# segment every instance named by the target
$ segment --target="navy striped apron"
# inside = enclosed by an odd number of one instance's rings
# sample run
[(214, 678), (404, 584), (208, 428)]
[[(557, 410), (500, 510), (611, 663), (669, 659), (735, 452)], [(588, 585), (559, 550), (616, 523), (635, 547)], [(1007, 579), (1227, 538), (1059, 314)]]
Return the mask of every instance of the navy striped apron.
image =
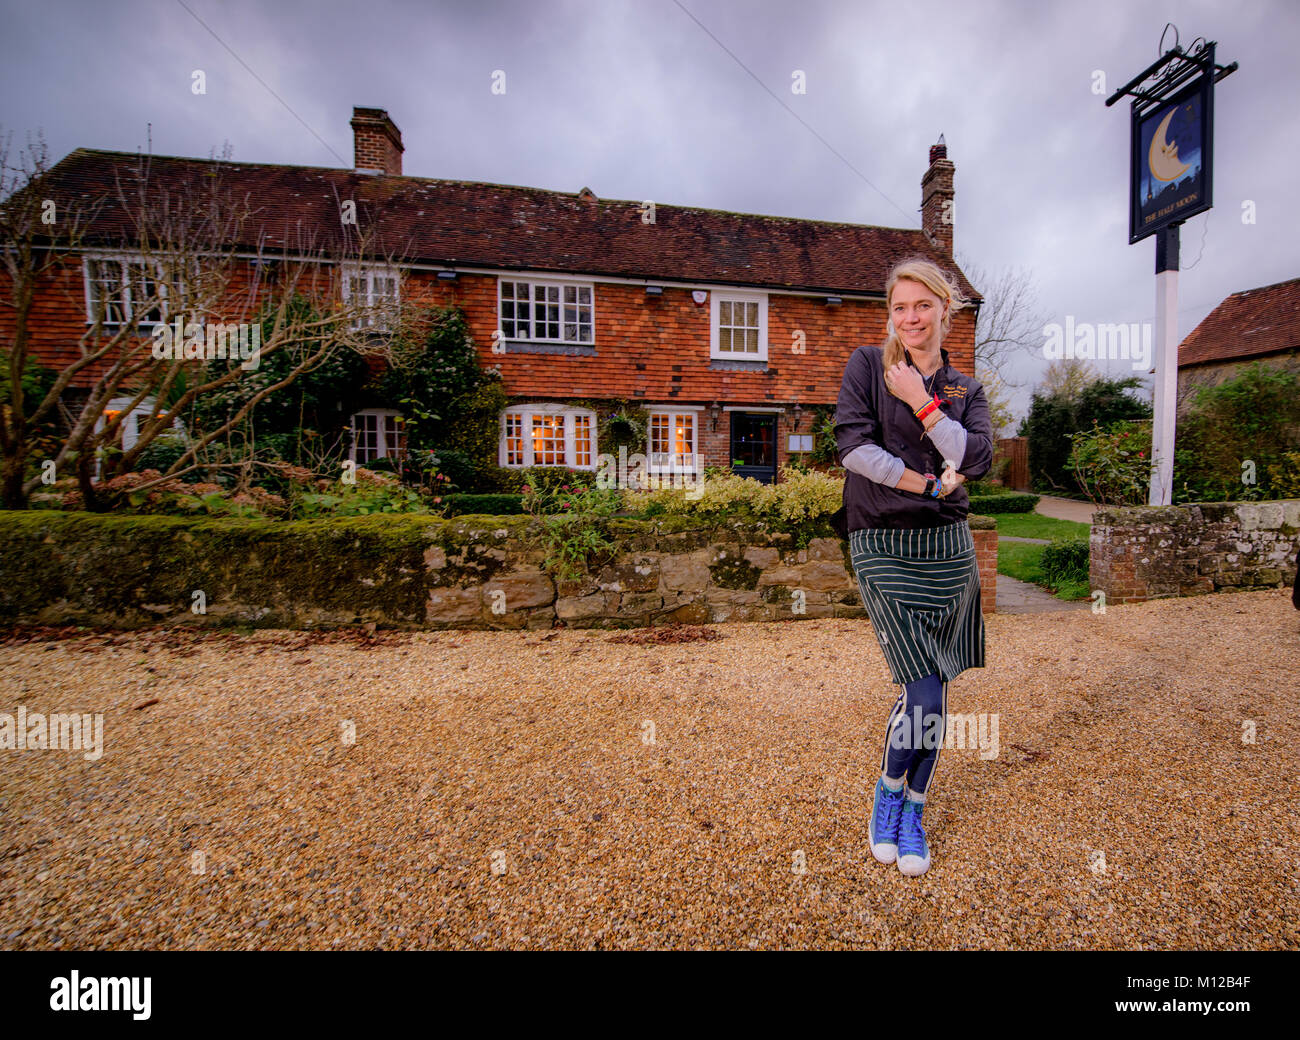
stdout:
[(850, 559), (867, 610), (895, 684), (902, 685), (936, 672), (945, 683), (969, 668), (985, 666), (985, 629), (981, 609), (979, 576), (972, 535), (966, 520), (941, 526), (910, 529), (867, 528), (850, 531)]

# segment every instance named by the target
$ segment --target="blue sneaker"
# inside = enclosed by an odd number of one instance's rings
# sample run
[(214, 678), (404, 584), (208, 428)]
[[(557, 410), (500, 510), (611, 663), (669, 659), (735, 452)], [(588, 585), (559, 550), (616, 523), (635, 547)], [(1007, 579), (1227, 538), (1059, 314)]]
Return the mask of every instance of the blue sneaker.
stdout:
[(880, 862), (887, 864), (895, 862), (899, 850), (898, 845), (900, 821), (904, 798), (902, 787), (896, 792), (890, 791), (884, 784), (882, 779), (878, 779), (876, 787), (872, 812), (869, 822), (869, 832), (872, 855)]
[(911, 799), (905, 799), (902, 806), (901, 823), (898, 831), (897, 860), (900, 871), (907, 876), (918, 876), (927, 871), (930, 865), (930, 854), (921, 822), (924, 803)]

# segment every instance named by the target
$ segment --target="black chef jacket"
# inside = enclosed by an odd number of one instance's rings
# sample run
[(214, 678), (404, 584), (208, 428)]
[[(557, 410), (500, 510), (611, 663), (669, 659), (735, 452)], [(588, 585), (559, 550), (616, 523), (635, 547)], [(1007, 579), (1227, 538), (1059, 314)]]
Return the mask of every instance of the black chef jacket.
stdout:
[[(846, 365), (835, 416), (837, 458), (841, 465), (850, 451), (866, 443), (874, 443), (902, 459), (909, 470), (942, 474), (942, 457), (907, 404), (887, 391), (883, 377), (883, 348), (864, 344), (856, 349)], [(844, 489), (845, 524), (848, 531), (866, 528), (914, 528), (940, 526), (964, 520), (969, 512), (969, 496), (964, 484), (941, 500), (889, 487), (848, 469)], [(982, 477), (991, 469), (993, 455), (992, 426), (987, 400), (981, 382), (950, 367), (948, 352), (941, 347), (941, 366), (927, 383), (940, 399), (943, 412), (967, 429), (966, 453), (955, 469), (970, 481)], [(915, 368), (909, 352), (904, 351), (909, 365)]]

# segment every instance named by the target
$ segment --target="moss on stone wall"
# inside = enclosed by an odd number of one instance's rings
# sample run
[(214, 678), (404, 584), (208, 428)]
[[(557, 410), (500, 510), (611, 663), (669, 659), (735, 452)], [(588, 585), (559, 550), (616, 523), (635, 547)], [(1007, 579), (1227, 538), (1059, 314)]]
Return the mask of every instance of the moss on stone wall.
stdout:
[(192, 520), (174, 517), (97, 515), (43, 511), (0, 513), (0, 619), (56, 620), (70, 613), (95, 623), (132, 625), (194, 617), (199, 603), (212, 621), (267, 625), (343, 624), (361, 622), (422, 623), (425, 615), (426, 585), (425, 550), (444, 538), (447, 522), (430, 517), (357, 517), (287, 522), (246, 519)]
[[(617, 552), (589, 558), (583, 579), (557, 585), (543, 567), (546, 553), (542, 523), (529, 516), (455, 516), (382, 515), (291, 521), (98, 514), (35, 510), (0, 513), (0, 622), (101, 624), (121, 627), (192, 622), (250, 627), (333, 627), (366, 623), (398, 628), (522, 628), (663, 623), (695, 617), (716, 621), (786, 618), (794, 615), (856, 616), (860, 613), (846, 543), (835, 537), (824, 518), (785, 529), (771, 522), (729, 518), (706, 522), (682, 516), (612, 519), (607, 524)], [(989, 518), (971, 517), (972, 528), (994, 526)]]

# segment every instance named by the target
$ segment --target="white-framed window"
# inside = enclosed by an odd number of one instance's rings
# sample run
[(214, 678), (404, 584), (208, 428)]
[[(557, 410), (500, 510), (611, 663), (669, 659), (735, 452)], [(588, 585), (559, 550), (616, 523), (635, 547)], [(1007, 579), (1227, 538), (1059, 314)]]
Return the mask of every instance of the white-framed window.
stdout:
[[(129, 451), (139, 440), (140, 426), (154, 418), (155, 397), (147, 397), (132, 408), (133, 396), (112, 398), (95, 422), (94, 431), (100, 433), (123, 412), (130, 408), (118, 429), (112, 446), (122, 451)], [(188, 438), (188, 432), (178, 417), (172, 417), (168, 429)], [(103, 459), (101, 455), (96, 470), (97, 479), (103, 477)], [(168, 418), (167, 410), (160, 410), (158, 418)]]
[(594, 343), (594, 286), (590, 283), (560, 282), (501, 278), (499, 282), (499, 327), (505, 340), (547, 342), (585, 345)]
[(379, 332), (391, 330), (400, 300), (400, 273), (396, 268), (385, 265), (367, 264), (344, 266), (342, 273), (342, 294), (344, 302), (349, 305), (360, 305), (366, 309), (352, 320), (352, 329), (364, 328)]
[(363, 409), (352, 416), (352, 441), (349, 458), (360, 465), (380, 458), (403, 455), (406, 446), (405, 430), (401, 413), (391, 409)]
[(675, 411), (651, 409), (649, 413), (648, 434), (648, 471), (652, 473), (695, 473), (698, 447), (697, 432), (697, 413), (693, 411)]
[(100, 313), (105, 326), (118, 326), (128, 324), (151, 326), (168, 320), (167, 285), (162, 260), (130, 254), (83, 255), (87, 324), (94, 324)]
[(596, 416), (591, 410), (543, 403), (509, 407), (502, 412), (499, 464), (510, 469), (537, 466), (564, 466), (576, 469), (595, 470), (597, 425)]
[(767, 295), (762, 293), (739, 292), (728, 290), (712, 290), (711, 295), (711, 357), (720, 359), (762, 361), (767, 361)]

